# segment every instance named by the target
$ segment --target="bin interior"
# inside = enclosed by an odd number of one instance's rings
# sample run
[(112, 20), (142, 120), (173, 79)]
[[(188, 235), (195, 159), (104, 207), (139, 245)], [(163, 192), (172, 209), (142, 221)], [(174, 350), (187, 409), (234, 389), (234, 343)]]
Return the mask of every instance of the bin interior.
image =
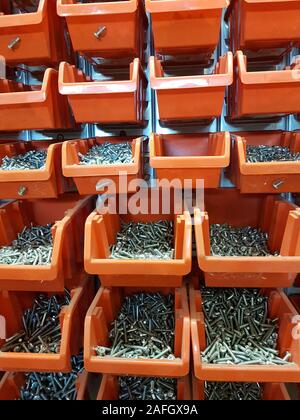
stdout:
[(48, 149), (51, 144), (55, 144), (56, 143), (49, 141), (51, 142), (44, 140), (46, 141), (23, 142), (17, 142), (10, 144), (0, 145), (0, 165), (1, 165), (3, 158), (7, 156), (9, 157), (13, 157), (17, 155), (21, 155), (26, 153), (30, 151), (41, 151), (48, 150)]
[(2, 14), (9, 15), (26, 13), (26, 14), (30, 13), (34, 13), (38, 11), (40, 0), (32, 0), (34, 1), (26, 0), (18, 0), (13, 6), (13, 2), (9, 0), (2, 0), (0, 6), (0, 13)]

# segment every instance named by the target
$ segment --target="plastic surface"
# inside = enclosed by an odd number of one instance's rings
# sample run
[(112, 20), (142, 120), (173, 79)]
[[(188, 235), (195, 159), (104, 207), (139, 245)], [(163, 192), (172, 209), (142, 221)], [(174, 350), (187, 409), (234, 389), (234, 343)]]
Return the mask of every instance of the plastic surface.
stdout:
[[(126, 57), (138, 57), (143, 47), (143, 37), (141, 36), (146, 29), (146, 19), (143, 7), (142, 1), (138, 0), (132, 0), (113, 2), (87, 2), (84, 4), (77, 3), (76, 0), (57, 0), (57, 9), (58, 15), (66, 18), (69, 32), (74, 50), (95, 57), (117, 58)], [(105, 32), (98, 37), (95, 35), (100, 28), (105, 28)]]
[(257, 146), (262, 145), (287, 147), (294, 152), (300, 152), (300, 133), (292, 132), (248, 132), (239, 134), (234, 140), (232, 155), (232, 161), (231, 180), (235, 183), (242, 193), (271, 193), (298, 192), (300, 183), (300, 161), (255, 163), (249, 163), (246, 159), (246, 148), (248, 145)]
[(144, 100), (144, 90), (146, 81), (145, 76), (142, 70), (139, 59), (135, 59), (130, 65), (129, 80), (108, 80), (93, 81), (74, 66), (64, 62), (60, 64), (59, 73), (59, 90), (61, 95), (67, 96), (76, 121), (82, 123), (126, 123), (139, 124), (142, 122), (144, 109), (145, 105)]
[(14, 82), (10, 80), (0, 79), (0, 131), (34, 130), (35, 129), (66, 129), (72, 127), (72, 123), (69, 109), (67, 99), (60, 95), (58, 91), (58, 72), (52, 69), (47, 69), (44, 75), (42, 86), (29, 86)]
[[(64, 20), (57, 15), (53, 0), (40, 0), (37, 11), (36, 12), (17, 14), (10, 14), (10, 8), (5, 8), (5, 3), (1, 2), (0, 9), (0, 55), (4, 56), (8, 64), (14, 64), (25, 63), (31, 65), (35, 65), (56, 64), (63, 60), (67, 60), (70, 56), (71, 50), (68, 51), (68, 46), (66, 40), (66, 25)], [(10, 48), (9, 45), (17, 39), (19, 39), (15, 46)], [(29, 2), (28, 7), (33, 6)]]
[[(106, 373), (116, 375), (146, 376), (167, 377), (181, 377), (186, 376), (189, 372), (190, 348), (190, 322), (188, 300), (186, 287), (174, 289), (169, 289), (165, 287), (147, 288), (141, 285), (137, 288), (105, 288), (101, 287), (96, 296), (87, 313), (85, 324), (84, 351), (85, 369), (89, 372)], [(164, 294), (173, 293), (175, 296), (175, 333), (174, 350), (175, 360), (161, 359), (134, 359), (107, 357), (97, 357), (94, 349), (97, 346), (110, 346), (109, 333), (111, 323), (117, 316), (124, 298), (129, 295), (143, 291), (152, 293), (159, 292)]]
[[(183, 276), (188, 275), (191, 269), (192, 249), (192, 228), (190, 215), (186, 212), (180, 215), (168, 214), (164, 214), (160, 211), (157, 215), (147, 214), (128, 215), (109, 214), (107, 210), (104, 215), (100, 215), (96, 211), (91, 214), (86, 221), (85, 234), (85, 248), (84, 253), (85, 269), (87, 273), (100, 275), (102, 286), (131, 286), (144, 287), (153, 286), (176, 287), (182, 286)], [(153, 222), (161, 220), (169, 220), (174, 222), (175, 241), (174, 245), (175, 251), (175, 255), (174, 259), (166, 260), (127, 260), (109, 259), (110, 253), (110, 247), (116, 242), (116, 236), (120, 229), (121, 221), (128, 222)]]
[(297, 324), (293, 322), (293, 318), (297, 313), (286, 296), (283, 291), (271, 289), (262, 291), (264, 295), (269, 297), (269, 316), (272, 318), (279, 318), (279, 331), (278, 348), (283, 355), (288, 350), (292, 355), (291, 359), (294, 365), (275, 366), (273, 365), (254, 365), (250, 366), (232, 365), (222, 365), (206, 364), (202, 362), (201, 352), (205, 350), (207, 344), (206, 343), (204, 317), (202, 310), (201, 294), (199, 290), (195, 290), (191, 285), (190, 292), (191, 331), (194, 371), (196, 378), (202, 381), (241, 382), (276, 382), (281, 383), (296, 382), (300, 382), (300, 340), (293, 336), (292, 332), (296, 329), (300, 332), (300, 323)]
[(158, 180), (167, 179), (170, 181), (179, 179), (183, 184), (185, 180), (192, 180), (192, 187), (195, 188), (197, 180), (204, 180), (204, 188), (218, 188), (220, 181), (222, 168), (229, 166), (230, 160), (230, 153), (231, 141), (229, 132), (224, 133), (206, 134), (197, 134), (163, 135), (152, 134), (150, 141), (150, 166), (156, 170), (156, 177)]
[(53, 240), (53, 253), (50, 265), (37, 266), (13, 265), (0, 265), (0, 289), (4, 290), (35, 291), (63, 291), (67, 280), (72, 278), (78, 271), (83, 259), (84, 223), (94, 204), (90, 197), (80, 200), (77, 195), (72, 194), (56, 199), (14, 201), (3, 204), (0, 208), (0, 246), (10, 245), (17, 235), (25, 226), (36, 225), (43, 225), (54, 222), (52, 229)]
[(169, 54), (174, 55), (183, 54), (204, 54), (208, 57), (214, 52), (219, 40), (221, 26), (222, 12), (228, 3), (226, 0), (205, 0), (200, 2), (196, 0), (145, 0), (146, 11), (151, 15), (155, 49), (156, 53), (164, 55)]
[(204, 119), (210, 119), (216, 117), (221, 116), (225, 95), (226, 87), (232, 84), (233, 80), (233, 57), (231, 51), (220, 58), (213, 74), (206, 75), (171, 77), (166, 77), (161, 62), (152, 56), (150, 59), (150, 76), (151, 88), (156, 91), (159, 116), (160, 121), (180, 121)]
[[(93, 286), (91, 281), (85, 273), (78, 273), (72, 280), (74, 285), (71, 289), (71, 300), (70, 305), (64, 306), (60, 314), (60, 322), (62, 335), (60, 348), (60, 352), (56, 354), (36, 353), (26, 353), (0, 352), (0, 369), (6, 371), (18, 371), (27, 372), (31, 371), (42, 372), (52, 371), (61, 372), (66, 372), (71, 370), (71, 361), (70, 357), (74, 354), (78, 354), (82, 347), (83, 339), (84, 319), (89, 305), (93, 298)], [(32, 306), (35, 299), (36, 293), (28, 292), (19, 292), (1, 291), (0, 296), (0, 315), (6, 319), (6, 336), (10, 337), (23, 329), (22, 318), (24, 311)], [(4, 344), (6, 340), (0, 339), (0, 347)]]
[[(62, 152), (62, 164), (64, 176), (73, 178), (80, 194), (82, 195), (97, 194), (96, 187), (99, 181), (106, 179), (112, 180), (115, 184), (118, 192), (125, 191), (132, 180), (142, 178), (143, 168), (143, 138), (134, 139), (106, 137), (93, 138), (81, 140), (75, 140), (64, 142)], [(99, 165), (80, 165), (79, 161), (78, 153), (86, 154), (89, 149), (95, 145), (105, 143), (105, 142), (116, 143), (131, 142), (134, 162), (129, 164)], [(120, 172), (124, 173), (120, 178), (119, 174)]]
[(298, 58), (294, 65), (283, 70), (261, 71), (249, 71), (247, 68), (247, 58), (242, 51), (237, 51), (235, 58), (236, 74), (234, 79), (234, 83), (229, 90), (229, 110), (230, 118), (234, 119), (259, 116), (266, 116), (291, 114), (299, 112), (300, 90), (300, 61)]
[[(101, 385), (97, 396), (97, 400), (107, 400), (111, 401), (115, 400), (119, 400), (119, 388), (118, 377), (106, 374), (102, 378)], [(177, 400), (187, 400), (185, 401), (191, 400), (190, 378), (187, 375), (186, 377), (177, 379)]]
[[(206, 286), (213, 287), (291, 287), (299, 270), (300, 264), (300, 212), (296, 205), (281, 199), (277, 196), (253, 195), (243, 195), (234, 189), (222, 189), (213, 191), (207, 191), (205, 195), (205, 212), (195, 209), (195, 229), (197, 253), (199, 267), (204, 271)], [(269, 247), (272, 252), (279, 251), (281, 256), (253, 257), (223, 257), (210, 255), (210, 249), (209, 226), (216, 223), (224, 224), (226, 223), (236, 227), (249, 226), (260, 228), (269, 234)]]
[(33, 150), (47, 150), (47, 157), (45, 167), (41, 169), (33, 170), (18, 170), (8, 171), (0, 170), (0, 197), (4, 199), (11, 199), (16, 198), (20, 199), (56, 198), (58, 195), (71, 190), (73, 186), (71, 180), (68, 180), (62, 176), (61, 157), (62, 143), (53, 143), (53, 141), (45, 141), (23, 142), (19, 142), (21, 141), (0, 145), (0, 166), (3, 158), (6, 156), (12, 157), (17, 155), (26, 153)]
[[(291, 399), (285, 384), (275, 383), (267, 383), (263, 385), (263, 395), (262, 400), (265, 401), (290, 401)], [(192, 381), (193, 391), (193, 400), (205, 400), (204, 387), (204, 382), (196, 379), (197, 378), (193, 377), (193, 383)]]

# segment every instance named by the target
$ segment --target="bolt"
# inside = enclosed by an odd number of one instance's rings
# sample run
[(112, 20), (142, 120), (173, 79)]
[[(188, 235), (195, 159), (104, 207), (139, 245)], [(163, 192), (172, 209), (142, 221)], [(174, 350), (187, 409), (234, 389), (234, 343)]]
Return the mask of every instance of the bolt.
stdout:
[(104, 26), (100, 26), (97, 32), (94, 33), (94, 36), (98, 39), (102, 38), (106, 33), (107, 32), (107, 28)]
[(246, 149), (247, 155), (247, 162), (252, 163), (257, 163), (279, 161), (300, 161), (300, 153), (291, 151), (288, 147), (276, 146), (268, 146), (264, 145), (256, 146), (248, 145)]
[(16, 46), (18, 46), (21, 41), (21, 39), (19, 36), (17, 37), (11, 41), (8, 45), (8, 49), (13, 50), (14, 50)]
[(282, 180), (276, 180), (278, 181), (274, 181), (273, 185), (272, 183), (273, 188), (277, 190), (281, 188), (280, 187), (284, 184), (284, 181)]
[(120, 389), (119, 394), (119, 399), (122, 400), (176, 400), (177, 394), (177, 380), (168, 378), (136, 377), (119, 377), (119, 385)]
[(7, 171), (39, 170), (44, 168), (46, 163), (47, 155), (47, 151), (43, 150), (31, 150), (23, 154), (12, 156), (5, 156), (2, 160), (0, 170)]
[(105, 142), (101, 144), (97, 144), (90, 148), (86, 154), (78, 153), (81, 165), (107, 165), (124, 164), (128, 164), (133, 163), (134, 159), (133, 160), (132, 147), (129, 142), (113, 143), (109, 142)]
[(18, 194), (19, 196), (23, 196), (25, 195), (27, 191), (27, 187), (23, 186), (20, 186), (19, 191), (18, 189)]

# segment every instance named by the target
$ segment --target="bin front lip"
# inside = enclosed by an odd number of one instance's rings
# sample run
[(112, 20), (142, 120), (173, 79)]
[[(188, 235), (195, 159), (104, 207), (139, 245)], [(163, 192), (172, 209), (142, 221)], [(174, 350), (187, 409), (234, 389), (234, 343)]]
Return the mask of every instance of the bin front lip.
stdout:
[(36, 25), (41, 24), (46, 16), (47, 12), (46, 7), (46, 2), (49, 0), (40, 0), (38, 8), (36, 12), (26, 13), (22, 14), (8, 15), (0, 15), (0, 32), (2, 28), (20, 27), (32, 25)]
[(240, 171), (242, 175), (264, 175), (266, 174), (271, 175), (300, 174), (300, 161), (294, 161), (276, 162), (278, 161), (271, 162), (253, 163), (247, 162), (244, 149), (244, 141), (241, 137), (237, 137), (237, 150), (239, 162)]
[(138, 91), (139, 87), (138, 84), (138, 80), (140, 65), (140, 60), (137, 58), (135, 58), (133, 64), (132, 80), (116, 81), (100, 81), (80, 82), (70, 83), (64, 82), (64, 68), (69, 65), (67, 62), (61, 62), (59, 69), (59, 82), (58, 80), (59, 91), (61, 95), (83, 95), (106, 94), (113, 94), (132, 93)]
[[(123, 172), (129, 175), (136, 175), (139, 173), (141, 162), (141, 146), (142, 138), (138, 138), (134, 140), (136, 149), (135, 148), (134, 162), (129, 164), (98, 165), (84, 165), (74, 164), (70, 165), (66, 164), (67, 146), (67, 141), (63, 147), (63, 172), (64, 176), (70, 177), (74, 177), (109, 176), (116, 176)], [(70, 141), (71, 144), (73, 141)]]
[(146, 0), (145, 4), (147, 12), (154, 13), (174, 12), (187, 11), (205, 10), (216, 9), (222, 9), (228, 6), (230, 2), (229, 0), (169, 0)]
[(131, 0), (111, 2), (102, 2), (82, 4), (79, 3), (75, 4), (65, 4), (64, 0), (57, 0), (57, 12), (59, 16), (64, 17), (77, 17), (81, 16), (104, 15), (118, 14), (129, 13), (134, 13), (138, 8), (138, 0)]

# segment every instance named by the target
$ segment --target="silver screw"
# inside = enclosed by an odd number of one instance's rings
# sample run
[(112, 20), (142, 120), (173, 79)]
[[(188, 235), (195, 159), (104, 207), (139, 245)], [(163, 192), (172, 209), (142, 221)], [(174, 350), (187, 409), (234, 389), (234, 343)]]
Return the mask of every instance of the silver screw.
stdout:
[(104, 26), (100, 26), (97, 32), (94, 33), (94, 36), (98, 39), (102, 38), (106, 33), (107, 32), (107, 28)]
[(21, 39), (19, 36), (17, 37), (11, 41), (8, 45), (8, 49), (13, 50), (14, 50), (16, 46), (18, 46), (21, 41)]

